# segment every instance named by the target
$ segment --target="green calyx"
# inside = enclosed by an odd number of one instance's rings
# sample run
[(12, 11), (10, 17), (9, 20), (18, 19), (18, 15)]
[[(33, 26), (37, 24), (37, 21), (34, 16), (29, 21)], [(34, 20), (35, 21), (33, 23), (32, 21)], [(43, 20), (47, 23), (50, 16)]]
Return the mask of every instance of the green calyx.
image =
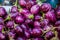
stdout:
[(10, 16), (6, 16), (8, 17), (3, 21), (9, 20), (12, 18)]
[(29, 15), (29, 17), (27, 18), (33, 19), (34, 17), (34, 15)]
[(56, 30), (55, 33), (55, 37), (54, 37), (51, 39), (49, 40), (59, 40), (58, 36), (58, 32)]
[(45, 15), (44, 12), (41, 11), (42, 15), (43, 19)]
[(4, 29), (2, 29), (2, 33), (5, 33)]

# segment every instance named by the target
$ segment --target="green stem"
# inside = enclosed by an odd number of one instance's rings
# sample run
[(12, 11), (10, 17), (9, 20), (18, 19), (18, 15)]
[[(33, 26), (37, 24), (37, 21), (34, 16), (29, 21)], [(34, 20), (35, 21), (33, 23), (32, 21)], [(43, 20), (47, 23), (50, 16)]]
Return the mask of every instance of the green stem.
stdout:
[(37, 2), (40, 7), (42, 5), (42, 1), (40, 0), (35, 1)]
[(15, 6), (19, 5), (18, 4), (18, 0), (16, 0), (14, 7)]
[(10, 15), (8, 15), (6, 19), (3, 21), (10, 20), (11, 19)]
[(44, 12), (40, 12), (42, 13), (42, 17), (44, 18), (45, 16)]
[(15, 24), (14, 22), (14, 30), (15, 28), (18, 24)]
[(55, 37), (58, 37), (58, 33), (59, 32), (55, 31)]
[(9, 37), (10, 40), (15, 40), (11, 37)]
[(55, 37), (54, 37), (50, 40), (59, 40), (58, 36), (58, 32), (56, 30), (55, 32)]
[(4, 29), (2, 29), (2, 33), (5, 33)]

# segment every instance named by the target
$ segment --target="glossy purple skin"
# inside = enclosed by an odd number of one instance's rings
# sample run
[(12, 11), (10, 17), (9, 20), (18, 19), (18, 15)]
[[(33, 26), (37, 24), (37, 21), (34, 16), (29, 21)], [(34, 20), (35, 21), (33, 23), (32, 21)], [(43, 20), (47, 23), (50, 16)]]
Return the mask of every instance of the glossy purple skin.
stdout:
[(29, 26), (26, 24), (22, 24), (21, 27), (23, 30), (29, 30)]
[(56, 10), (58, 11), (56, 12), (57, 18), (60, 18), (60, 10)]
[(48, 3), (44, 3), (41, 5), (41, 9), (43, 12), (47, 12), (47, 11), (51, 10), (51, 5)]
[(54, 37), (54, 33), (51, 31), (50, 31), (46, 33), (45, 36), (48, 40), (49, 39), (53, 37)]
[(60, 15), (60, 10), (57, 10), (57, 15)]
[(20, 36), (24, 35), (23, 34), (23, 30), (18, 24), (15, 28), (15, 32)]
[(40, 21), (41, 17), (40, 15), (36, 15), (34, 19), (36, 20), (34, 21)]
[(0, 25), (4, 25), (4, 20), (1, 16), (0, 19)]
[[(32, 30), (30, 27), (29, 30), (28, 30), (30, 34), (31, 34)], [(30, 35), (30, 36), (31, 36), (31, 35)]]
[(35, 0), (26, 0), (26, 2), (31, 1), (37, 1)]
[(23, 7), (26, 7), (26, 1), (24, 0), (19, 0), (19, 5)]
[(45, 40), (42, 38), (34, 38), (31, 40)]
[(0, 33), (0, 39), (3, 39), (1, 40), (5, 39), (5, 35), (2, 33)]
[(18, 22), (19, 24), (24, 22), (24, 18), (21, 16), (16, 16), (15, 20), (17, 24)]
[(53, 11), (49, 11), (45, 14), (45, 18), (49, 20), (51, 22), (55, 22), (56, 20), (56, 16), (54, 12)]
[(27, 38), (19, 37), (15, 40), (27, 40), (25, 39)]
[(19, 12), (24, 15), (30, 12), (28, 11), (30, 10), (28, 10), (24, 8), (25, 9), (23, 9)]
[(34, 14), (38, 14), (38, 13), (40, 10), (39, 11), (40, 7), (39, 5), (33, 5), (30, 10), (31, 13)]
[(58, 26), (60, 25), (60, 20), (58, 21), (57, 22), (56, 20), (55, 25)]
[(34, 23), (34, 27), (37, 27), (35, 28), (40, 27), (41, 27), (41, 26), (40, 22), (36, 21)]
[(3, 25), (0, 25), (0, 33), (4, 27)]
[(31, 1), (35, 1), (37, 0), (33, 0)]
[(8, 36), (14, 38), (15, 36), (16, 35), (12, 32), (10, 32), (9, 31)]
[(24, 18), (29, 18), (30, 14), (31, 13), (27, 13), (23, 15), (26, 17)]
[(56, 10), (60, 10), (60, 5), (58, 6), (57, 6)]
[(41, 29), (39, 28), (34, 28), (31, 33), (33, 37), (40, 37), (42, 34), (43, 33)]
[(45, 19), (40, 22), (42, 27), (48, 25), (49, 24), (49, 20), (47, 19)]
[(26, 19), (25, 22), (27, 24), (31, 24), (32, 25), (33, 24), (33, 20), (31, 19)]
[[(24, 13), (25, 18), (28, 19), (34, 19), (34, 15), (30, 13), (26, 13), (25, 15)], [(31, 18), (31, 16), (32, 16), (32, 17)]]
[(33, 1), (28, 1), (26, 4), (26, 8), (29, 9), (34, 5), (37, 3)]
[(0, 16), (3, 17), (1, 16), (6, 16), (7, 12), (6, 11), (3, 7), (0, 7)]
[(11, 13), (19, 12), (18, 11), (18, 10), (17, 6), (13, 6), (11, 9)]
[(6, 23), (6, 27), (9, 28), (14, 28), (14, 21), (9, 21)]
[(19, 13), (17, 12), (15, 13), (11, 13), (10, 16), (13, 20), (16, 18), (17, 15), (18, 17)]
[(46, 31), (51, 30), (52, 27), (49, 25), (45, 25), (47, 26), (44, 26), (43, 30)]
[(31, 35), (29, 31), (27, 30), (25, 30), (24, 33), (26, 38), (30, 38), (30, 34)]

